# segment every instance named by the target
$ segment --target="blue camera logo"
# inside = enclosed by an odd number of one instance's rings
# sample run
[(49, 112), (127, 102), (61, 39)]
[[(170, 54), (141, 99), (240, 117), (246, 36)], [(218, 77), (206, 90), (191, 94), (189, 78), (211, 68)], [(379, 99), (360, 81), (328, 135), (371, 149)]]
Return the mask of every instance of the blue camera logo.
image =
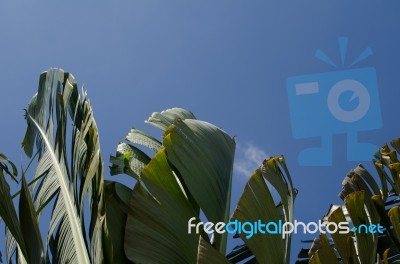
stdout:
[[(370, 160), (378, 147), (372, 144), (358, 142), (357, 132), (378, 129), (382, 127), (377, 79), (375, 68), (368, 67), (366, 68), (347, 69), (322, 73), (291, 77), (287, 79), (287, 87), (293, 136), (297, 139), (302, 139), (316, 137), (321, 137), (321, 147), (304, 149), (300, 152), (298, 160), (301, 166), (328, 166), (332, 164), (332, 135), (345, 133), (347, 137), (347, 161), (363, 161)], [(341, 37), (339, 43), (342, 63), (344, 67), (347, 47), (347, 38)], [(367, 48), (348, 66), (350, 67), (372, 55), (372, 48)], [(315, 55), (319, 59), (337, 68), (339, 67), (322, 51), (318, 50)]]

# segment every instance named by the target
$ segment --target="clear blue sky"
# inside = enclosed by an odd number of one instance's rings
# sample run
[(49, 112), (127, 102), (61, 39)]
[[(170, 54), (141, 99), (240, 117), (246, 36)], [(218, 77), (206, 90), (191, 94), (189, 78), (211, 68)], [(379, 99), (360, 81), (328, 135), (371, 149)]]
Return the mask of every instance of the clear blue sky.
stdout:
[[(351, 68), (375, 67), (382, 122), (382, 128), (369, 131), (360, 131), (359, 138), (363, 141), (380, 145), (400, 135), (397, 111), (399, 93), (400, 59), (400, 3), (396, 1), (329, 1), (306, 0), (302, 1), (156, 1), (123, 1), (104, 3), (55, 3), (47, 0), (40, 3), (4, 1), (0, 3), (0, 150), (17, 163), (26, 165), (28, 161), (19, 147), (26, 127), (22, 112), (36, 90), (39, 74), (50, 67), (59, 67), (74, 74), (79, 84), (87, 89), (99, 128), (103, 155), (107, 169), (109, 155), (114, 153), (117, 145), (132, 126), (157, 133), (142, 122), (153, 112), (177, 106), (189, 109), (199, 118), (215, 124), (237, 137), (238, 143), (233, 198), (234, 203), (240, 194), (246, 178), (245, 172), (254, 169), (264, 155), (285, 154), (296, 188), (300, 191), (296, 201), (295, 217), (300, 221), (317, 221), (325, 214), (330, 204), (340, 202), (337, 195), (341, 189), (342, 178), (360, 161), (348, 161), (346, 157), (346, 137), (344, 133), (333, 136), (333, 162), (331, 166), (300, 166), (297, 158), (300, 150), (320, 144), (318, 137), (299, 139), (293, 138), (286, 81), (291, 76), (318, 74), (324, 79), (323, 73), (350, 69), (349, 65), (366, 47), (371, 47), (374, 54)], [(341, 35), (349, 38), (345, 67), (341, 67), (338, 39)], [(334, 127), (311, 103), (303, 106), (305, 111), (315, 112), (321, 127)], [(313, 57), (317, 49), (321, 49), (338, 65), (339, 70)], [(301, 246), (299, 240), (314, 237), (297, 235), (293, 237), (293, 252), (297, 254)], [(0, 248), (5, 244), (0, 238)]]

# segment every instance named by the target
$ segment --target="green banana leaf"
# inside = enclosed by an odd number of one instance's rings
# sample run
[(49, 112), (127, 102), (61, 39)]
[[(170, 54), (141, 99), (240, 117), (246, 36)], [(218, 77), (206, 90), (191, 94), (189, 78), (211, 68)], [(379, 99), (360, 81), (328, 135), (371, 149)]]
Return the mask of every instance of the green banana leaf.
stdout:
[[(7, 233), (11, 234), (8, 237), (12, 236), (20, 248), (20, 250), (25, 258), (28, 258), (28, 252), (26, 247), (25, 240), (23, 233), (21, 229), (21, 225), (10, 194), (10, 188), (8, 184), (5, 179), (5, 174), (4, 170), (5, 164), (2, 164), (0, 160), (1, 167), (0, 168), (0, 197), (1, 195), (0, 204), (0, 215), (5, 224), (7, 228)], [(9, 239), (7, 254), (8, 257), (11, 257), (11, 252), (14, 243)]]
[(43, 244), (38, 224), (38, 220), (37, 215), (26, 181), (24, 174), (22, 180), (21, 192), (19, 204), (19, 215), (22, 233), (24, 237), (27, 247), (26, 247), (28, 255), (25, 258), (28, 263), (44, 263), (44, 255)]
[[(199, 234), (188, 234), (188, 220), (194, 218), (193, 225), (200, 221), (200, 209), (209, 221), (220, 222), (228, 222), (229, 215), (230, 194), (235, 143), (233, 139), (220, 129), (204, 121), (196, 120), (194, 115), (189, 111), (179, 108), (172, 108), (152, 115), (146, 122), (162, 129), (164, 133), (162, 142), (139, 130), (133, 128), (125, 139), (129, 142), (119, 144), (116, 156), (111, 158), (111, 174), (125, 173), (139, 180), (133, 191), (126, 227), (125, 240), (125, 253), (131, 261), (141, 263), (196, 263), (198, 255), (199, 239)], [(212, 237), (213, 246), (209, 243), (209, 237), (201, 229), (203, 239), (222, 253), (225, 260), (227, 234), (217, 234)], [(144, 147), (159, 152), (149, 161), (140, 147)]]
[(0, 201), (0, 215), (3, 219), (7, 228), (7, 254), (10, 259), (16, 245), (18, 251), (17, 258), (19, 262), (26, 263), (44, 263), (44, 249), (40, 231), (38, 225), (38, 217), (34, 207), (30, 192), (24, 174), (22, 177), (22, 181), (18, 208), (19, 214), (17, 216), (12, 197), (9, 191), (9, 186), (5, 180), (5, 173), (9, 174), (6, 167), (6, 163), (10, 164), (13, 168), (13, 175), (16, 179), (18, 173), (14, 164), (3, 155), (2, 154), (3, 159), (0, 162), (0, 194), (2, 198)]
[[(373, 176), (361, 165), (348, 173), (343, 182), (343, 188), (339, 195), (345, 202), (346, 211), (351, 219), (345, 218), (341, 208), (332, 212), (328, 217), (328, 222), (340, 222), (347, 221), (355, 226), (375, 224), (379, 224), (384, 227), (382, 234), (361, 233), (357, 232), (346, 234), (332, 234), (332, 247), (336, 249), (340, 258), (343, 263), (396, 263), (400, 258), (400, 240), (398, 222), (399, 218), (398, 208), (400, 189), (400, 181), (399, 177), (400, 169), (400, 165), (398, 157), (400, 149), (400, 139), (395, 139), (390, 144), (394, 150), (391, 149), (388, 144), (383, 145), (375, 156), (373, 163), (378, 174), (380, 182), (380, 186)], [(321, 246), (314, 243), (313, 248), (317, 249), (310, 253), (316, 255)]]
[(129, 263), (129, 261), (126, 257), (124, 249), (125, 232), (125, 228), (128, 215), (129, 207), (129, 203), (132, 191), (131, 189), (120, 183), (111, 181), (105, 181), (105, 190), (106, 212), (107, 216), (109, 216), (107, 219), (107, 224), (108, 228), (111, 238), (114, 251), (113, 252), (114, 260), (113, 258), (113, 263)]
[[(223, 222), (228, 222), (229, 218), (231, 190), (232, 184), (232, 175), (235, 147), (235, 141), (223, 131), (216, 127), (206, 122), (193, 119), (176, 119), (166, 130), (164, 136), (163, 145), (165, 146), (168, 159), (181, 176), (186, 187), (202, 210), (209, 221), (214, 223)], [(214, 234), (214, 240), (216, 247), (222, 254), (226, 253), (227, 232), (223, 234)]]
[[(22, 145), (27, 155), (32, 156), (34, 150), (39, 153), (36, 171), (34, 177), (33, 194), (35, 208), (41, 210), (47, 205), (54, 201), (47, 241), (47, 247), (50, 251), (54, 262), (88, 263), (91, 261), (95, 263), (112, 260), (112, 246), (107, 230), (103, 189), (103, 165), (100, 153), (100, 148), (97, 128), (89, 102), (84, 91), (80, 96), (74, 77), (69, 73), (59, 69), (51, 69), (40, 75), (38, 91), (31, 100), (26, 111), (27, 129)], [(89, 192), (90, 212), (88, 226), (84, 221), (84, 210), (86, 197)], [(86, 226), (90, 227), (88, 234), (90, 241), (86, 241)], [(67, 132), (72, 125), (72, 130)], [(71, 138), (66, 137), (71, 134)], [(72, 149), (67, 149), (68, 145)]]
[[(293, 188), (292, 182), (283, 157), (273, 157), (263, 162), (263, 166), (257, 169), (246, 184), (244, 191), (232, 216), (231, 221), (238, 221), (242, 223), (248, 222), (253, 223), (259, 221), (264, 224), (273, 223), (277, 225), (280, 223), (293, 222), (293, 205), (297, 190)], [(286, 234), (283, 238), (276, 228), (271, 227), (271, 231), (277, 231), (277, 234), (255, 232), (252, 236), (240, 231), (240, 236), (254, 255), (258, 263), (290, 263), (290, 246), (291, 234)], [(267, 184), (267, 182), (278, 191), (280, 198), (280, 204), (283, 205), (283, 215), (271, 195), (271, 191)]]
[(125, 234), (125, 252), (129, 260), (135, 263), (173, 263), (177, 264), (182, 263), (195, 263), (197, 258), (197, 247), (200, 235), (193, 232), (189, 235), (187, 227), (188, 220), (194, 217), (198, 222), (197, 214), (187, 199), (169, 165), (167, 159), (164, 148), (162, 148), (144, 169), (141, 177), (143, 184), (139, 180), (134, 189), (131, 198)]

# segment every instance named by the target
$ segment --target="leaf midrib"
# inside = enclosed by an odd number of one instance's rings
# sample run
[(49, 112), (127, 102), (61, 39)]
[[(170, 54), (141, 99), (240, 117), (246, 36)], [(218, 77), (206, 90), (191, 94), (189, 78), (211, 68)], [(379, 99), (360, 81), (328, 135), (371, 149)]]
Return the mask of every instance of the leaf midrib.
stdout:
[(45, 144), (54, 166), (56, 174), (58, 175), (58, 180), (65, 205), (66, 205), (68, 218), (70, 223), (72, 234), (74, 241), (75, 249), (78, 263), (90, 263), (82, 233), (80, 231), (80, 225), (78, 221), (78, 216), (76, 213), (74, 204), (70, 196), (67, 184), (64, 177), (53, 149), (44, 132), (34, 118), (28, 113), (28, 117), (33, 123), (37, 129), (41, 136), (43, 141)]

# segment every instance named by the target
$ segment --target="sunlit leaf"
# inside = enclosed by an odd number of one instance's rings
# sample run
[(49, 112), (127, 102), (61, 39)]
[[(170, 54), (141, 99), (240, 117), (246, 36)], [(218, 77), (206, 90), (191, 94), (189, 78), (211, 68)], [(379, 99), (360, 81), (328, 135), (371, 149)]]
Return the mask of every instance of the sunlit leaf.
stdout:
[[(90, 260), (97, 263), (112, 259), (112, 250), (105, 224), (106, 218), (105, 214), (103, 188), (103, 165), (100, 153), (99, 136), (91, 107), (85, 93), (79, 94), (76, 82), (72, 75), (59, 69), (51, 69), (40, 76), (38, 91), (29, 103), (26, 115), (28, 126), (22, 145), (27, 155), (31, 156), (35, 147), (38, 154), (37, 167), (34, 178), (34, 183), (31, 187), (34, 191), (34, 205), (39, 212), (56, 198), (52, 213), (47, 241), (52, 245), (50, 250), (55, 261), (61, 262), (74, 261), (87, 264)], [(84, 209), (87, 194), (89, 194), (90, 204), (89, 223), (85, 223)], [(85, 241), (88, 234), (90, 241)], [(85, 231), (89, 226), (89, 233)], [(55, 248), (58, 252), (51, 251)]]
[(137, 144), (148, 148), (155, 152), (158, 152), (162, 145), (162, 143), (158, 141), (158, 140), (144, 132), (137, 129), (131, 129), (131, 130), (126, 137), (126, 140), (134, 144)]
[(197, 215), (182, 190), (168, 163), (164, 149), (161, 149), (144, 169), (142, 173), (142, 180), (145, 185), (145, 188), (140, 181), (136, 184), (131, 198), (125, 234), (125, 252), (129, 260), (138, 263), (143, 263), (150, 264), (155, 263), (178, 264), (195, 263), (197, 256), (197, 248), (199, 235), (192, 232), (189, 235), (187, 226), (188, 220), (193, 217), (197, 220)]
[(182, 120), (189, 119), (196, 119), (194, 115), (190, 111), (180, 108), (172, 108), (163, 111), (159, 113), (160, 112), (154, 112), (145, 122), (150, 124), (162, 130), (166, 130), (166, 128), (170, 126), (174, 121), (178, 119)]
[[(228, 222), (229, 214), (232, 179), (232, 175), (235, 147), (235, 143), (233, 139), (222, 130), (206, 122), (192, 119), (181, 120), (177, 118), (174, 122), (165, 132), (163, 144), (165, 146), (168, 159), (180, 174), (186, 187), (206, 216), (208, 220), (215, 223), (220, 222)], [(215, 234), (215, 241), (217, 249), (224, 254), (226, 249), (227, 233), (223, 234)]]
[(275, 203), (266, 183), (265, 182), (263, 177), (261, 167), (254, 172), (254, 173), (246, 184), (244, 191), (240, 198), (237, 206), (231, 219), (231, 221), (238, 221), (242, 223), (247, 222), (253, 223), (258, 221), (262, 221), (262, 223), (275, 223), (277, 226), (270, 226), (269, 230), (277, 233), (256, 233), (250, 237), (242, 231), (240, 235), (257, 259), (258, 263), (289, 263), (289, 256), (286, 255), (286, 242), (278, 231), (278, 225), (281, 219), (278, 212), (275, 207)]

